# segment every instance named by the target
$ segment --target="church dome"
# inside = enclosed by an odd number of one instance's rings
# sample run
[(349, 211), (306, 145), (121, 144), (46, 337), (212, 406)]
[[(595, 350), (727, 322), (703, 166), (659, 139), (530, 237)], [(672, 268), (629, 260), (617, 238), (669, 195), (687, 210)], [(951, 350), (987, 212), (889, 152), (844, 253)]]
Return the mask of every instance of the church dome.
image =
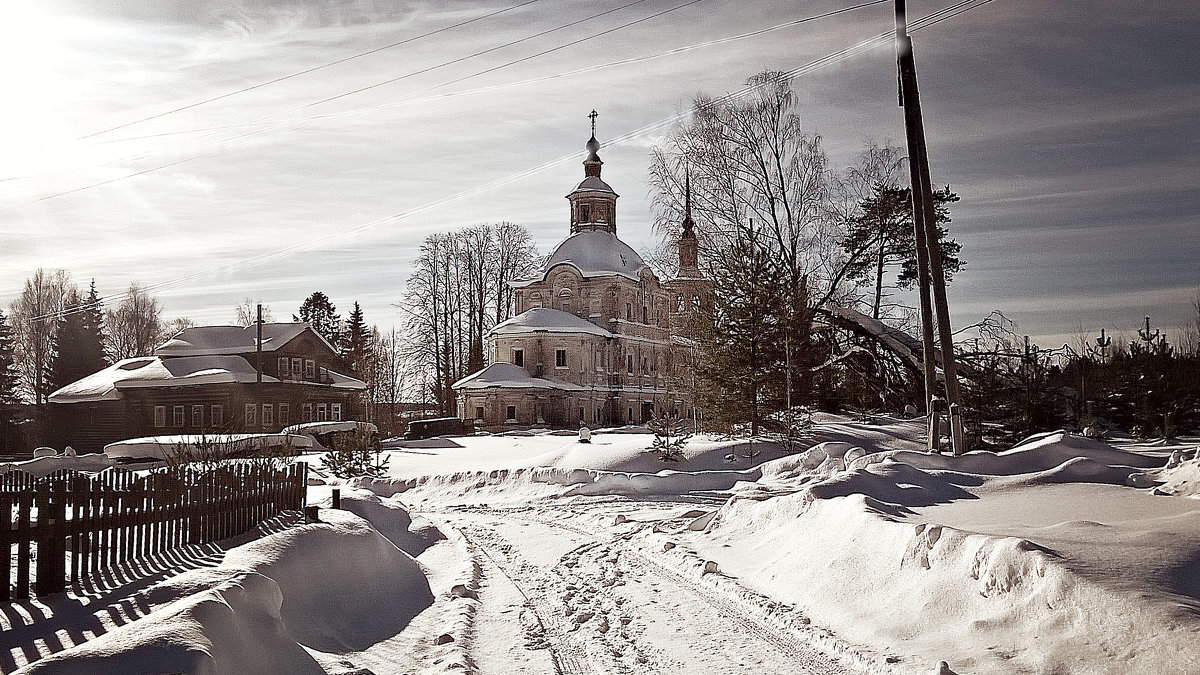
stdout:
[(575, 267), (584, 277), (605, 276), (616, 274), (638, 281), (642, 270), (648, 267), (638, 253), (610, 232), (602, 230), (589, 230), (579, 232), (569, 237), (559, 244), (548, 256), (543, 275), (556, 265), (569, 264)]

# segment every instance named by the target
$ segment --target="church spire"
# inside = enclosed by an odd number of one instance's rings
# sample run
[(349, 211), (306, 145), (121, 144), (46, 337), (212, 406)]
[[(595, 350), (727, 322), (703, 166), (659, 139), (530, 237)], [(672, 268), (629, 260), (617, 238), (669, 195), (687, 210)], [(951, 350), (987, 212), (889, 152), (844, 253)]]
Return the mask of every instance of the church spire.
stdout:
[(584, 161), (585, 172), (585, 176), (591, 176), (600, 177), (602, 162), (598, 155), (600, 144), (596, 138), (595, 134), (596, 120), (598, 114), (594, 108), (588, 116), (591, 120), (591, 136), (586, 145), (589, 154)]
[(684, 217), (681, 224), (682, 232), (678, 243), (679, 265), (678, 277), (683, 278), (700, 278), (700, 272), (698, 266), (698, 243), (694, 230), (694, 222), (691, 213), (690, 166), (685, 171), (685, 182)]

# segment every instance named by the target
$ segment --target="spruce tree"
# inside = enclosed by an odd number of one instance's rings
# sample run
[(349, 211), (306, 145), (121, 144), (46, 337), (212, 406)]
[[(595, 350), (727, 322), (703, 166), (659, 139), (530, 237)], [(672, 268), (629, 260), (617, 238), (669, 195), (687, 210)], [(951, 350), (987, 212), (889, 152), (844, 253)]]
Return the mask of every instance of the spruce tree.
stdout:
[(23, 439), (18, 426), (17, 414), (19, 409), (19, 396), (17, 391), (20, 381), (20, 374), (15, 365), (12, 329), (5, 314), (0, 309), (0, 452), (7, 454), (14, 452)]
[(372, 338), (369, 327), (365, 323), (363, 313), (359, 303), (355, 301), (353, 309), (348, 318), (345, 334), (344, 357), (354, 374), (360, 377), (365, 375), (370, 363)]
[(784, 365), (784, 337), (790, 296), (781, 267), (753, 229), (741, 231), (731, 246), (720, 253), (721, 261), (713, 266), (714, 305), (711, 317), (701, 331), (701, 348), (697, 370), (704, 385), (701, 395), (709, 422), (728, 431), (733, 431), (736, 425), (749, 422), (751, 435), (758, 435), (762, 421), (780, 407), (779, 397)]
[(59, 320), (55, 336), (55, 346), (57, 354), (51, 369), (52, 389), (58, 389), (106, 367), (108, 363), (103, 346), (103, 315), (93, 282), (86, 301), (81, 299), (74, 289), (69, 291), (64, 307), (64, 316)]

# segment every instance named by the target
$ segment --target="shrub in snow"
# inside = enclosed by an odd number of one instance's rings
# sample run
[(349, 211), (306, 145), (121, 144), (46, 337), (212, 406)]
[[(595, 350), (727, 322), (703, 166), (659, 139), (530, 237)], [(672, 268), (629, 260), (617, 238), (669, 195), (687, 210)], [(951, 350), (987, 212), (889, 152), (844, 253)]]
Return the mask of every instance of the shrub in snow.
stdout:
[(388, 457), (383, 457), (377, 433), (365, 428), (360, 428), (354, 432), (341, 435), (331, 440), (332, 447), (321, 459), (322, 467), (340, 478), (348, 478), (362, 476), (380, 476), (387, 472)]
[(686, 420), (681, 420), (678, 414), (672, 410), (655, 415), (647, 426), (654, 436), (650, 450), (657, 454), (659, 461), (678, 461), (683, 458), (683, 447), (691, 436), (689, 424)]

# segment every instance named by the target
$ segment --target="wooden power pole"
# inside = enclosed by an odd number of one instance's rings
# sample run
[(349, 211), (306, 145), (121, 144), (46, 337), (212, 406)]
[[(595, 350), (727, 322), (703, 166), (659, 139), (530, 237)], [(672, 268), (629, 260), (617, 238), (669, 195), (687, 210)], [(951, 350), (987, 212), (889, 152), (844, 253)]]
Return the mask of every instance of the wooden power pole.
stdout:
[[(952, 448), (955, 455), (965, 452), (955, 357), (933, 196), (911, 38), (907, 32), (905, 0), (895, 0), (896, 14), (896, 45), (899, 73), (900, 103), (903, 108), (909, 157), (914, 226), (921, 292), (922, 335), (925, 346), (924, 360), (927, 410), (932, 418), (935, 414), (930, 378), (933, 365), (932, 326), (935, 315), (945, 383), (946, 401), (949, 406)], [(931, 424), (930, 449), (938, 449), (937, 424)], [(932, 293), (933, 312), (930, 312), (930, 289)]]

